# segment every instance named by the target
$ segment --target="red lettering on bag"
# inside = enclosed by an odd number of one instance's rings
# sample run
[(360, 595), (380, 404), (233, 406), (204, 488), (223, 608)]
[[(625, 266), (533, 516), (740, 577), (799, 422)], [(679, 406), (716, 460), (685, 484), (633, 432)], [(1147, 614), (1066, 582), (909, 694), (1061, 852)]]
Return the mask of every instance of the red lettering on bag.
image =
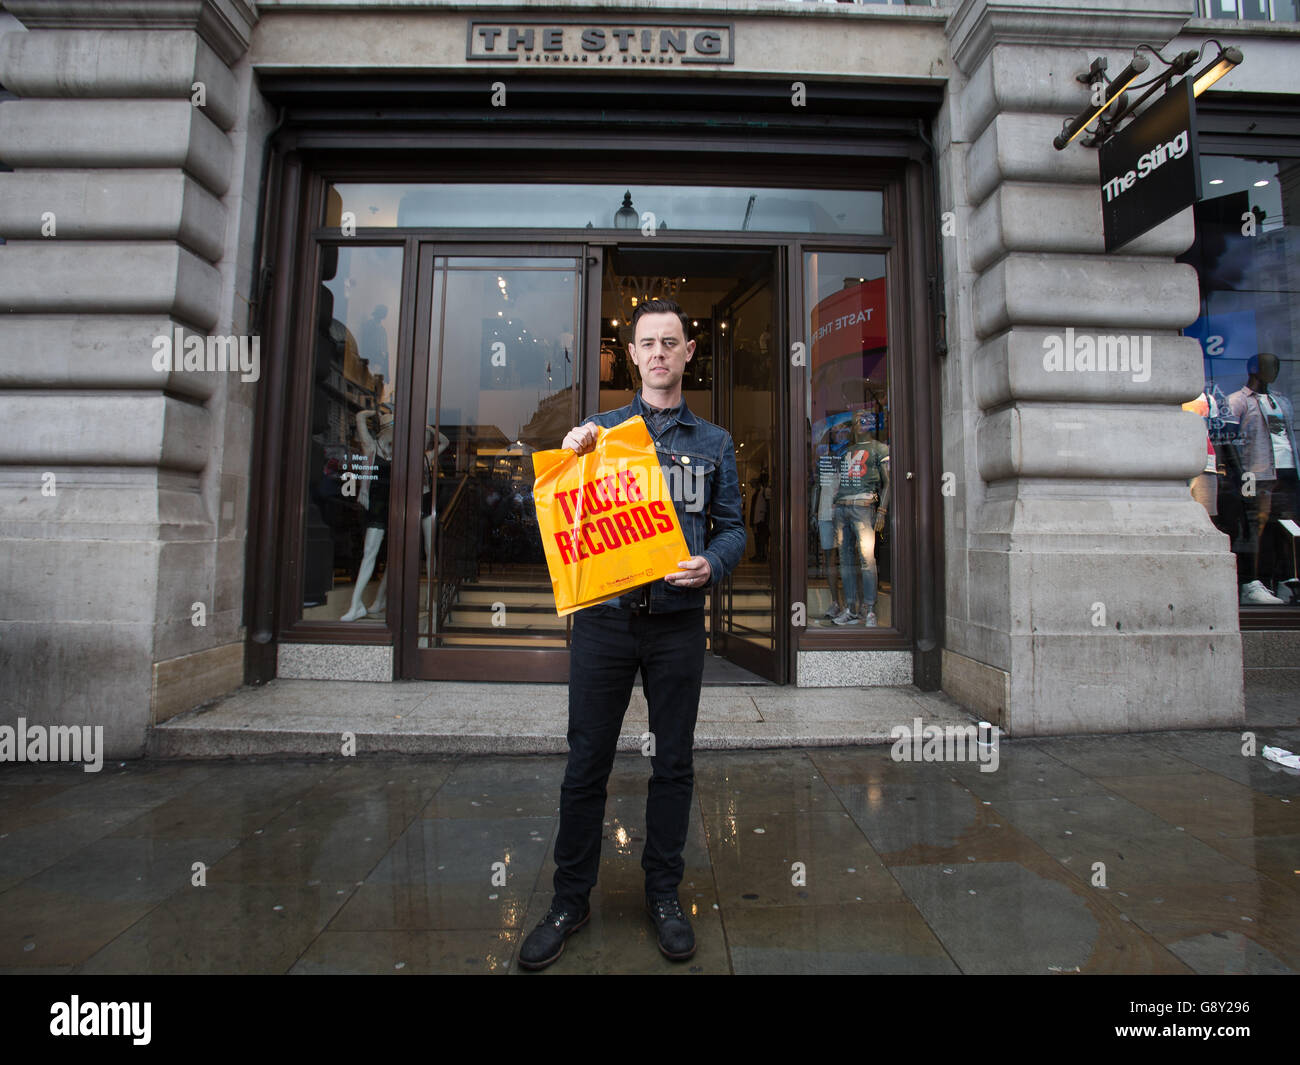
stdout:
[(616, 549), (624, 545), (618, 536), (613, 523), (610, 517), (602, 517), (597, 521), (596, 525), (606, 546), (611, 549)]
[(586, 523), (581, 528), (582, 537), (592, 555), (602, 554), (605, 549), (604, 545), (598, 545), (591, 540), (591, 533), (595, 526), (591, 523)]
[(557, 544), (559, 548), (562, 562), (566, 565), (571, 565), (575, 560), (573, 556), (573, 547), (568, 532), (560, 531), (554, 534)]
[(567, 492), (561, 491), (554, 496), (555, 500), (560, 506), (564, 513), (565, 520), (566, 524), (572, 524), (573, 518), (567, 497)]
[(583, 489), (583, 496), (587, 513), (592, 514), (602, 513), (610, 509), (613, 505), (609, 500), (601, 498), (597, 490), (598, 480), (586, 484)]
[(630, 513), (642, 538), (647, 539), (656, 535), (656, 531), (653, 525), (649, 514), (644, 506), (634, 508)]
[(650, 510), (656, 520), (656, 525), (659, 532), (670, 533), (673, 528), (673, 523), (666, 511), (666, 504), (662, 501), (657, 501), (650, 504)]
[(636, 475), (634, 471), (629, 470), (619, 472), (619, 478), (625, 486), (627, 490), (627, 501), (637, 501), (642, 500), (644, 496), (640, 487), (636, 480)]
[(613, 520), (623, 537), (625, 543), (629, 544), (639, 542), (639, 537), (633, 527), (632, 520), (627, 511), (620, 511), (613, 515)]

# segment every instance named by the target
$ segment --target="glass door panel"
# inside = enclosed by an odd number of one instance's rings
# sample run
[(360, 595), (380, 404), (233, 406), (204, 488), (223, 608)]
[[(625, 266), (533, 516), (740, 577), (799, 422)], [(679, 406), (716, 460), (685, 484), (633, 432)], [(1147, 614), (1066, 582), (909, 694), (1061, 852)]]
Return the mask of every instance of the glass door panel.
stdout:
[(786, 555), (780, 542), (777, 509), (782, 494), (779, 419), (782, 358), (773, 260), (769, 255), (757, 276), (751, 274), (714, 309), (714, 336), (715, 363), (722, 387), (716, 391), (719, 421), (732, 434), (748, 539), (745, 557), (719, 588), (715, 645), (716, 652), (743, 667), (769, 679), (782, 681), (777, 624), (781, 563)]
[[(418, 583), (418, 649), (564, 650), (567, 622), (556, 614), (532, 499), (532, 452), (558, 447), (578, 418), (583, 256), (576, 251), (572, 256), (435, 256), (433, 260), (424, 448), (417, 460), (424, 464), (419, 567), (409, 567)], [(496, 674), (482, 662), (476, 671), (483, 679)]]

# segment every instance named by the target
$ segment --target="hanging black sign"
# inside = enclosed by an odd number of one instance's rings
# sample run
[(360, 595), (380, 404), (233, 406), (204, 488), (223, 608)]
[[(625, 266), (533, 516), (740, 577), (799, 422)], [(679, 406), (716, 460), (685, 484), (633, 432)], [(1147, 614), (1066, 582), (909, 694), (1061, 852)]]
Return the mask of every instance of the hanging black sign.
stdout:
[(1113, 251), (1197, 201), (1199, 194), (1199, 158), (1191, 77), (1183, 80), (1100, 148), (1101, 190), (1106, 252)]

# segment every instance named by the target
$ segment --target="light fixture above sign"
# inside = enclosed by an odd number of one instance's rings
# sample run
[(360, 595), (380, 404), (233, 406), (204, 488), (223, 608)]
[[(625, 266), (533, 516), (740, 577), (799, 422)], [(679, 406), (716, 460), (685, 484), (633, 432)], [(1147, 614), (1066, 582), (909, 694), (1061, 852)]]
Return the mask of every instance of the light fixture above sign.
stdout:
[[(1212, 43), (1219, 47), (1218, 56), (1193, 77), (1192, 95), (1197, 98), (1244, 60), (1242, 52), (1237, 48), (1208, 41), (1201, 49), (1181, 52), (1172, 60), (1166, 60), (1159, 51), (1148, 45), (1139, 45), (1130, 62), (1114, 80), (1106, 78), (1107, 61), (1103, 56), (1095, 59), (1087, 72), (1077, 76), (1077, 80), (1091, 87), (1091, 104), (1072, 119), (1066, 121), (1053, 143), (1056, 150), (1062, 150), (1088, 130), (1090, 134), (1079, 142), (1086, 147), (1098, 147), (1115, 134), (1124, 120), (1135, 115), (1144, 102), (1160, 91), (1167, 91), (1201, 59), (1206, 46)], [(1150, 81), (1134, 87), (1147, 90), (1134, 100), (1128, 100), (1127, 91), (1138, 77), (1148, 69), (1151, 60), (1140, 53), (1145, 49), (1167, 67)]]

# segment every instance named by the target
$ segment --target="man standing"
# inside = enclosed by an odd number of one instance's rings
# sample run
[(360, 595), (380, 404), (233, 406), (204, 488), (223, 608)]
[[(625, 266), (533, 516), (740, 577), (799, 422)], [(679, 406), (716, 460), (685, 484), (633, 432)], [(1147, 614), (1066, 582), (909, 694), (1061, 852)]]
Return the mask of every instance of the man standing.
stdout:
[(590, 919), (589, 893), (597, 880), (608, 778), (635, 677), (639, 671), (649, 713), (652, 770), (646, 807), (646, 841), (642, 857), (648, 913), (656, 925), (660, 950), (672, 960), (687, 960), (695, 951), (694, 932), (677, 899), (693, 791), (693, 741), (706, 645), (704, 619), (705, 589), (716, 585), (738, 565), (746, 540), (733, 441), (726, 431), (691, 414), (682, 396), (682, 377), (696, 344), (686, 340), (686, 317), (674, 300), (643, 301), (635, 312), (629, 354), (642, 380), (641, 390), (626, 407), (593, 416), (569, 432), (562, 445), (582, 455), (594, 448), (599, 430), (640, 414), (651, 433), (691, 557), (679, 563), (680, 572), (574, 614), (570, 660), (568, 754), (555, 852), (554, 898), (546, 916), (524, 942), (518, 959), (522, 968), (541, 969), (561, 956), (565, 940)]

